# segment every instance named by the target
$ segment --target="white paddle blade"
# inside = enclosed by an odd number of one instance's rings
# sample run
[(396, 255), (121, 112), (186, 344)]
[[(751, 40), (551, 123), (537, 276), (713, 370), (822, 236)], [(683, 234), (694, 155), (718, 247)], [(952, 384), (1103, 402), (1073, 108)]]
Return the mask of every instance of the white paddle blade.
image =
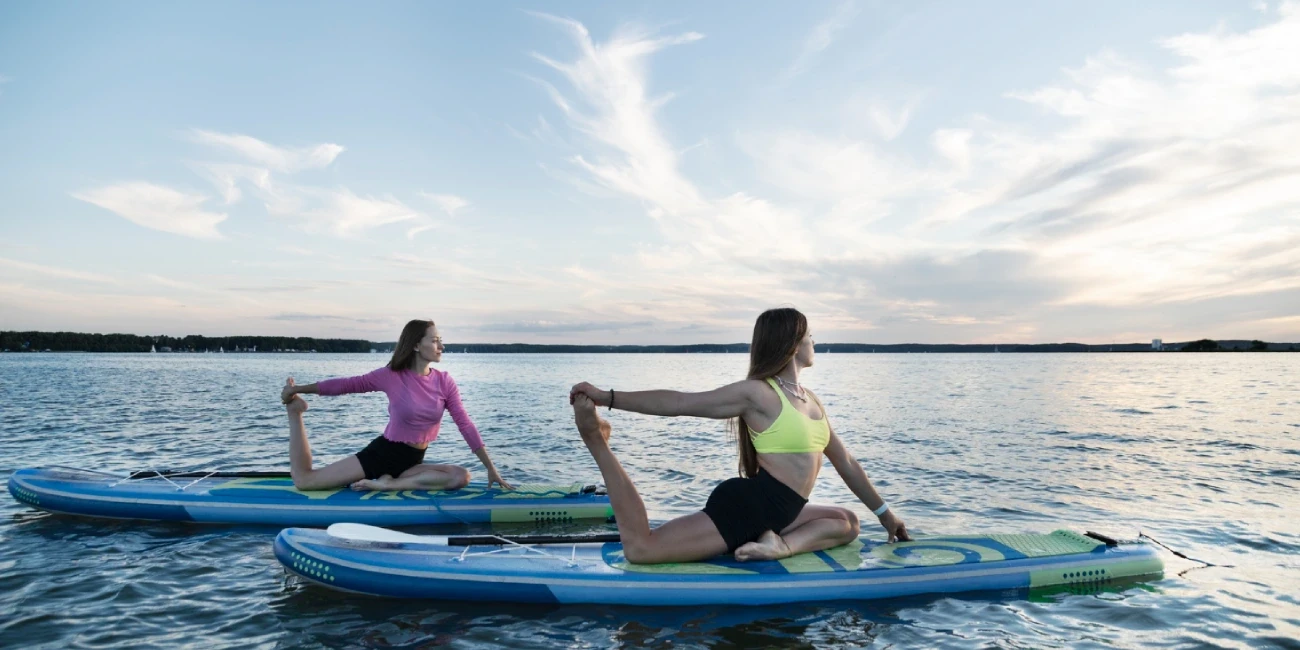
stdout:
[(329, 535), (335, 538), (362, 541), (447, 545), (447, 536), (424, 536), (410, 534), (374, 526), (352, 523), (335, 523), (326, 528)]

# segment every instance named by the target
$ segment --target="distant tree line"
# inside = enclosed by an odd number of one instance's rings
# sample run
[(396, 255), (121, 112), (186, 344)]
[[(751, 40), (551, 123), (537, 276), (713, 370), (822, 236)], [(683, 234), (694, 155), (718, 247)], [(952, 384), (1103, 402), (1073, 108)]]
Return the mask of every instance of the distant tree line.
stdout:
[(319, 339), (307, 337), (234, 336), (228, 337), (210, 337), (191, 335), (181, 337), (161, 336), (140, 336), (128, 334), (92, 334), (68, 332), (24, 332), (2, 331), (0, 335), (0, 349), (11, 351), (94, 352), (216, 352), (263, 352), (286, 351), (331, 353), (344, 352), (369, 352), (374, 345), (369, 341), (346, 339)]
[(1253, 340), (1246, 344), (1240, 341), (1227, 342), (1221, 343), (1207, 338), (1187, 343), (1182, 347), (1180, 351), (1190, 352), (1239, 351), (1275, 351), (1279, 350), (1296, 351), (1295, 344), (1272, 344), (1259, 340)]
[[(11, 352), (34, 351), (69, 352), (298, 352), (345, 353), (392, 352), (395, 342), (374, 342), (352, 339), (322, 339), (303, 337), (240, 336), (210, 337), (195, 335), (180, 337), (121, 334), (93, 334), (66, 332), (26, 332), (0, 331), (0, 350)], [(1031, 344), (877, 344), (822, 343), (815, 346), (817, 353), (977, 353), (1152, 352), (1152, 345), (1145, 343), (1106, 344), (1100, 345), (1073, 343)], [(749, 344), (643, 345), (449, 344), (445, 348), (453, 353), (749, 353)], [(1184, 343), (1165, 343), (1165, 350), (1195, 352), (1232, 351), (1296, 351), (1296, 344), (1249, 341), (1218, 341), (1203, 339)]]

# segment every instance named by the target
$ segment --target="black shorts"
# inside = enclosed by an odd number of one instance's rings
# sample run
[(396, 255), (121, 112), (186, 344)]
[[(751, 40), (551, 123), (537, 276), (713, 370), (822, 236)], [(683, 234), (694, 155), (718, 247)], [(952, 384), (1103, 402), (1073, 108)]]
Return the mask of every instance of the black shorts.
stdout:
[(404, 443), (391, 441), (380, 435), (356, 455), (362, 467), (366, 479), (376, 479), (385, 475), (397, 477), (407, 470), (423, 461), (426, 450), (414, 447)]
[(728, 552), (732, 552), (741, 545), (755, 540), (766, 531), (771, 530), (778, 533), (793, 522), (807, 503), (806, 499), (761, 468), (757, 476), (750, 478), (731, 478), (718, 485), (710, 495), (703, 510), (710, 518), (727, 544)]

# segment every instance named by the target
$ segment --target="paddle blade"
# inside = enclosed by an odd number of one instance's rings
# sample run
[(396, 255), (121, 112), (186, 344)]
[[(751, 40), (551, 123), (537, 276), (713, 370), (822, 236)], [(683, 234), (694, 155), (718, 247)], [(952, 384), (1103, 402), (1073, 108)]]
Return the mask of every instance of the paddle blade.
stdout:
[(423, 536), (410, 534), (374, 526), (352, 523), (338, 523), (330, 525), (327, 529), (328, 534), (336, 538), (361, 541), (447, 545), (447, 538), (442, 536)]

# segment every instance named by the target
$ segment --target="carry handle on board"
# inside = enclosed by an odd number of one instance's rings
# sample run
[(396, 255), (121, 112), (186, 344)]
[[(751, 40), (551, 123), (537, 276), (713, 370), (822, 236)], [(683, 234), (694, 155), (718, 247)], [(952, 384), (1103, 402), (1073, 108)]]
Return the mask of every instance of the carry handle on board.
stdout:
[(597, 543), (620, 542), (619, 534), (546, 535), (500, 535), (430, 536), (414, 535), (380, 527), (351, 523), (336, 523), (328, 527), (327, 534), (337, 538), (361, 541), (426, 544), (454, 546), (508, 545)]
[(1119, 542), (1115, 539), (1102, 534), (1091, 531), (1086, 531), (1084, 535), (1098, 540), (1104, 543), (1109, 547), (1115, 547), (1119, 545)]

